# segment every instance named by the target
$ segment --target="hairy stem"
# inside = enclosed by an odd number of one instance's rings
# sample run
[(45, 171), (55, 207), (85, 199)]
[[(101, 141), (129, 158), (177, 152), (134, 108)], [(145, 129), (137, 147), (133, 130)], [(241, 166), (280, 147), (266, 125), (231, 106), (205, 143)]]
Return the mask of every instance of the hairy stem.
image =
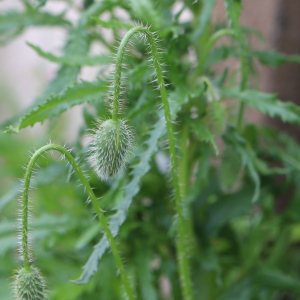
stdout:
[(112, 232), (109, 228), (107, 220), (104, 214), (99, 207), (97, 199), (88, 181), (84, 175), (81, 169), (74, 158), (68, 150), (61, 146), (53, 144), (49, 144), (42, 147), (35, 152), (31, 158), (26, 170), (25, 176), (23, 196), (22, 207), (22, 253), (24, 261), (24, 268), (29, 271), (30, 267), (30, 261), (29, 256), (30, 256), (28, 244), (28, 233), (29, 199), (28, 195), (29, 191), (31, 177), (34, 165), (37, 159), (44, 153), (50, 150), (54, 150), (58, 151), (63, 154), (72, 166), (77, 175), (82, 183), (97, 214), (98, 218), (110, 244), (111, 249), (121, 276), (124, 287), (128, 297), (131, 300), (135, 299), (134, 293), (131, 287), (123, 264), (116, 244), (114, 240)]
[(176, 241), (177, 251), (177, 256), (179, 264), (179, 268), (180, 280), (183, 293), (183, 300), (190, 300), (194, 299), (192, 284), (189, 267), (188, 256), (185, 245), (186, 226), (183, 211), (182, 199), (181, 194), (178, 173), (178, 167), (176, 155), (175, 138), (170, 109), (161, 66), (159, 59), (159, 54), (154, 35), (148, 28), (141, 26), (136, 26), (128, 31), (123, 38), (118, 49), (116, 60), (116, 67), (115, 72), (112, 108), (112, 120), (118, 120), (119, 108), (119, 98), (121, 82), (122, 60), (126, 46), (130, 40), (136, 33), (140, 33), (144, 34), (148, 41), (150, 46), (152, 58), (157, 78), (160, 94), (164, 109), (167, 129), (169, 144), (169, 149), (172, 173), (172, 180), (175, 196), (176, 211), (178, 216), (178, 224), (177, 228), (178, 234)]

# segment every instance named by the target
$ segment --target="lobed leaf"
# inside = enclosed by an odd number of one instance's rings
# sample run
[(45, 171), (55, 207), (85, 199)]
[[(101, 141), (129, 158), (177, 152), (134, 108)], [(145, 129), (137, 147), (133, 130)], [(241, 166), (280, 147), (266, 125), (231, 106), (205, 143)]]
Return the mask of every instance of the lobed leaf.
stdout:
[[(80, 67), (76, 66), (64, 66), (63, 64), (57, 72), (56, 77), (52, 80), (50, 82), (47, 88), (41, 97), (37, 98), (37, 102), (43, 101), (47, 98), (52, 94), (56, 94), (61, 92), (67, 86), (76, 81), (78, 75), (80, 71)], [(89, 49), (90, 41), (88, 34), (85, 28), (80, 26), (72, 27), (69, 33), (68, 40), (64, 49), (65, 56), (82, 55), (86, 55)]]
[(225, 6), (227, 14), (227, 18), (229, 19), (229, 24), (234, 28), (239, 28), (240, 30), (239, 21), (241, 13), (242, 5), (242, 1), (240, 0), (226, 0), (225, 2)]
[(240, 155), (242, 167), (246, 167), (248, 171), (249, 176), (252, 180), (255, 186), (254, 192), (252, 198), (252, 202), (256, 202), (258, 199), (260, 195), (260, 184), (261, 186), (260, 178), (255, 162), (257, 159), (255, 151), (254, 151), (249, 143), (241, 136), (236, 132), (232, 131), (234, 130), (229, 130), (229, 131), (224, 137), (224, 141), (228, 144), (232, 146), (236, 152)]
[(20, 129), (30, 126), (32, 126), (38, 122), (42, 122), (48, 119), (59, 116), (63, 112), (76, 105), (94, 101), (101, 101), (106, 93), (107, 92), (107, 88), (103, 86), (102, 82), (85, 82), (75, 83), (68, 87), (62, 92), (56, 95), (51, 96), (47, 98), (44, 102), (36, 104), (31, 110), (20, 119), (19, 124), (15, 127), (10, 126), (7, 132), (10, 133), (18, 133)]
[(38, 55), (51, 61), (57, 63), (67, 66), (75, 67), (82, 66), (94, 66), (104, 64), (109, 64), (113, 61), (109, 54), (105, 54), (95, 56), (77, 55), (62, 56), (60, 57), (54, 55), (48, 52), (43, 51), (42, 49), (37, 46), (30, 43), (26, 43), (34, 50), (35, 50)]
[(296, 124), (300, 124), (300, 107), (295, 104), (291, 102), (283, 102), (279, 100), (275, 94), (269, 94), (254, 90), (250, 90), (240, 91), (237, 89), (233, 89), (225, 91), (224, 95), (229, 98), (235, 98), (239, 99), (243, 102), (251, 107), (260, 111), (272, 117), (279, 117), (282, 121)]
[[(86, 11), (84, 11), (79, 20), (77, 26), (72, 27), (69, 33), (68, 37), (67, 42), (64, 48), (64, 56), (69, 56), (86, 55), (89, 49), (90, 43), (90, 38), (86, 26), (88, 26), (92, 17), (95, 17), (102, 13), (107, 9), (115, 5), (115, 4), (110, 1), (103, 0), (92, 4)], [(38, 102), (43, 101), (51, 94), (55, 93), (55, 94), (59, 93), (67, 86), (76, 81), (78, 75), (80, 71), (80, 67), (76, 66), (66, 66), (61, 66), (56, 75), (56, 76), (49, 84), (43, 95), (37, 99)]]
[(17, 11), (8, 11), (0, 15), (0, 36), (2, 36), (0, 41), (4, 42), (8, 41), (12, 38), (22, 33), (25, 28), (33, 26), (69, 26), (70, 22), (64, 19), (63, 15), (54, 15), (44, 12), (40, 12), (34, 9), (29, 9), (23, 12)]
[(226, 0), (225, 3), (226, 10), (228, 19), (229, 19), (229, 25), (234, 29), (239, 42), (241, 51), (240, 50), (241, 70), (241, 79), (240, 86), (243, 91), (245, 89), (247, 84), (250, 71), (249, 60), (248, 61), (249, 52), (249, 48), (243, 34), (242, 28), (240, 27), (239, 22), (242, 6), (242, 1), (240, 0)]
[(277, 67), (282, 65), (286, 63), (300, 63), (300, 55), (288, 55), (281, 53), (273, 51), (255, 51), (254, 50), (253, 55), (257, 57), (261, 63), (265, 65), (269, 65), (273, 67)]
[(220, 154), (216, 143), (213, 134), (203, 120), (195, 119), (190, 119), (188, 123), (191, 128), (196, 134), (197, 138), (201, 141), (205, 142), (206, 143), (211, 143), (215, 151), (216, 155)]

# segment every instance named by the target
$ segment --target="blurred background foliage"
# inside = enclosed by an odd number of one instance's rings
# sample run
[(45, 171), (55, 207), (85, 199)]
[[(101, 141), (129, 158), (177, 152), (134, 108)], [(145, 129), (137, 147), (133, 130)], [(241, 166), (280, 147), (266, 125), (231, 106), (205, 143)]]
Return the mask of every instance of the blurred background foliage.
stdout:
[[(185, 188), (185, 209), (191, 221), (187, 242), (196, 299), (283, 300), (300, 298), (300, 213), (300, 148), (295, 139), (281, 131), (244, 122), (237, 124), (237, 113), (241, 103), (265, 114), (293, 124), (300, 124), (300, 108), (294, 103), (281, 102), (276, 95), (259, 92), (256, 88), (257, 76), (255, 72), (258, 63), (274, 67), (291, 62), (300, 62), (300, 56), (250, 49), (250, 40), (254, 35), (262, 39), (260, 32), (238, 25), (242, 1), (224, 0), (229, 18), (225, 23), (213, 24), (211, 18), (216, 1), (132, 0), (65, 2), (68, 9), (58, 14), (47, 11), (47, 6), (51, 1), (22, 1), (19, 10), (2, 10), (0, 16), (0, 42), (5, 45), (21, 35), (30, 27), (63, 27), (67, 36), (61, 55), (52, 54), (45, 48), (29, 44), (36, 54), (57, 64), (59, 68), (42, 93), (23, 112), (19, 112), (6, 86), (0, 87), (1, 104), (7, 110), (19, 113), (2, 123), (1, 129), (20, 134), (0, 134), (0, 299), (12, 300), (9, 278), (16, 267), (16, 208), (22, 186), (19, 180), (24, 174), (23, 166), (29, 161), (29, 152), (53, 139), (57, 143), (64, 144), (68, 134), (64, 130), (68, 121), (60, 114), (74, 106), (85, 103), (80, 112), (83, 121), (76, 128), (74, 140), (67, 145), (82, 164), (98, 197), (103, 197), (99, 202), (119, 231), (117, 241), (139, 299), (151, 300), (162, 299), (181, 299), (176, 261), (173, 199), (168, 170), (168, 153), (165, 149), (165, 131), (161, 122), (158, 93), (154, 84), (150, 84), (152, 71), (146, 59), (146, 48), (138, 39), (126, 61), (129, 67), (124, 71), (128, 81), (128, 102), (125, 115), (137, 134), (137, 148), (127, 170), (115, 180), (100, 182), (87, 164), (84, 150), (87, 130), (93, 128), (95, 119), (107, 117), (105, 99), (111, 54), (123, 32), (120, 28), (137, 21), (147, 24), (161, 36), (161, 47), (165, 49), (166, 75), (173, 112), (177, 112), (177, 125), (181, 172), (181, 182)], [(101, 230), (90, 206), (86, 205), (86, 195), (68, 166), (55, 154), (40, 159), (31, 194), (34, 210), (34, 217), (32, 222), (36, 263), (47, 279), (51, 300), (91, 299), (122, 299), (123, 295), (111, 252), (105, 250)], [(236, 39), (229, 39), (204, 51), (213, 33), (229, 27), (234, 31)], [(83, 80), (81, 71), (85, 66), (99, 66), (93, 79)], [(43, 131), (28, 135), (31, 126), (43, 121)], [(233, 58), (233, 67), (215, 69), (215, 65)], [(95, 44), (103, 48), (96, 54), (89, 53)], [(76, 18), (69, 18), (69, 10), (76, 11)], [(73, 284), (70, 279), (78, 279), (83, 285)], [(107, 21), (100, 26), (95, 18)]]

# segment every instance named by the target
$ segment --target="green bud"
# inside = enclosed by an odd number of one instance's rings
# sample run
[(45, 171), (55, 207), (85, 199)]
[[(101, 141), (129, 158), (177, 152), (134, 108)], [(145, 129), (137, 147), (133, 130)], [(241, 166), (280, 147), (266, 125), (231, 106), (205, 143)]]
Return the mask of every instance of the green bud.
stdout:
[(222, 135), (225, 129), (226, 125), (226, 113), (225, 109), (223, 105), (220, 101), (213, 101), (208, 103), (206, 112), (206, 116), (204, 119), (210, 130), (214, 135), (218, 136)]
[(134, 141), (134, 137), (128, 125), (126, 125), (126, 121), (121, 119), (115, 121), (111, 119), (99, 123), (98, 126), (93, 135), (93, 140), (91, 144), (89, 149), (90, 153), (90, 158), (95, 171), (100, 178), (105, 179), (115, 176), (119, 171), (125, 167), (125, 164), (129, 157)]
[(27, 270), (23, 267), (19, 269), (15, 277), (15, 280), (13, 285), (15, 294), (17, 300), (43, 300), (47, 298), (45, 288), (45, 282), (43, 277), (38, 269), (31, 265), (29, 270)]

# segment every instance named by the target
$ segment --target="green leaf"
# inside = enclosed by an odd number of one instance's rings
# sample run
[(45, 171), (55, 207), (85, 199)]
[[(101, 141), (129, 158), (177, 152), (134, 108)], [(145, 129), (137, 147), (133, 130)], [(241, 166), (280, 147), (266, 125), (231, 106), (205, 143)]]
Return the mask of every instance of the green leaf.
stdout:
[(199, 40), (205, 31), (206, 28), (209, 22), (210, 21), (214, 6), (215, 6), (216, 0), (206, 0), (205, 2), (204, 0), (202, 5), (203, 5), (201, 13), (199, 16), (198, 21), (198, 26), (194, 32), (193, 31), (192, 37), (191, 37), (194, 42), (198, 40)]
[(222, 154), (221, 167), (220, 165), (219, 174), (218, 178), (219, 176), (220, 185), (221, 189), (226, 193), (232, 193), (236, 188), (239, 184), (240, 180), (242, 177), (242, 171), (243, 171), (241, 158), (235, 150), (235, 148), (230, 145), (226, 145), (226, 147)]
[(300, 124), (300, 107), (295, 104), (291, 102), (283, 102), (279, 100), (275, 94), (270, 94), (261, 92), (254, 90), (248, 90), (241, 92), (236, 89), (233, 89), (225, 91), (224, 95), (229, 98), (235, 98), (239, 99), (243, 102), (251, 107), (260, 111), (272, 117), (279, 117), (282, 121), (296, 124)]
[[(31, 227), (34, 229), (32, 235), (34, 239), (41, 239), (54, 233), (54, 232), (62, 234), (74, 228), (78, 225), (78, 221), (75, 220), (65, 215), (60, 216), (44, 214), (38, 218), (33, 221)], [(5, 220), (0, 223), (0, 243), (1, 245), (0, 250), (0, 254), (3, 254), (9, 250), (16, 248), (16, 230), (17, 226), (15, 221), (5, 221)]]
[(249, 64), (251, 62), (248, 60), (249, 52), (249, 48), (246, 40), (243, 36), (243, 31), (239, 24), (239, 21), (241, 13), (242, 5), (242, 1), (240, 0), (226, 0), (225, 3), (226, 10), (227, 12), (227, 16), (229, 20), (229, 24), (235, 31), (240, 45), (241, 53), (240, 51), (241, 69), (241, 80), (240, 84), (241, 90), (245, 89), (248, 81), (248, 77), (250, 72), (250, 68)]
[[(78, 75), (80, 71), (80, 67), (76, 67), (66, 66), (62, 65), (58, 71), (55, 78), (51, 80), (47, 88), (41, 97), (36, 100), (39, 102), (43, 101), (47, 98), (52, 94), (56, 94), (59, 93), (65, 89), (65, 87), (76, 81)], [(68, 39), (66, 45), (64, 49), (65, 56), (84, 55), (88, 52), (90, 43), (90, 39), (87, 32), (85, 28), (80, 26), (72, 28), (69, 33)]]
[(265, 65), (269, 65), (273, 67), (277, 67), (282, 65), (286, 63), (300, 63), (300, 55), (286, 55), (282, 53), (271, 51), (270, 52), (264, 51), (256, 51), (252, 53), (252, 54), (258, 58), (261, 63)]
[(238, 57), (240, 54), (240, 52), (238, 48), (234, 46), (219, 46), (221, 47), (216, 47), (212, 49), (208, 56), (204, 66), (207, 68), (209, 68), (213, 65), (227, 59), (231, 57)]
[(234, 130), (229, 130), (224, 137), (224, 141), (228, 144), (234, 147), (235, 151), (240, 155), (242, 166), (247, 168), (249, 176), (252, 180), (255, 186), (254, 193), (253, 192), (252, 202), (256, 202), (258, 199), (260, 195), (260, 177), (257, 170), (255, 163), (257, 158), (256, 154), (249, 144), (242, 136), (238, 135), (238, 133), (233, 131)]
[(19, 197), (20, 192), (21, 191), (19, 191), (22, 186), (22, 185), (20, 182), (16, 181), (12, 186), (0, 199), (0, 211), (2, 211), (5, 206), (10, 202), (17, 198), (18, 195)]
[(188, 121), (188, 124), (192, 129), (195, 133), (199, 140), (206, 143), (211, 143), (215, 151), (216, 155), (220, 154), (219, 153), (219, 152), (216, 142), (215, 142), (213, 133), (210, 130), (207, 125), (203, 120), (199, 119), (192, 119)]
[[(95, 17), (99, 15), (105, 11), (105, 10), (110, 8), (114, 4), (110, 1), (100, 1), (91, 5), (87, 10), (83, 12), (78, 22), (77, 26), (71, 28), (68, 37), (67, 42), (64, 48), (64, 56), (69, 56), (86, 55), (89, 50), (90, 42), (90, 38), (86, 27), (90, 24), (91, 17)], [(64, 88), (77, 80), (77, 77), (80, 71), (80, 67), (76, 67), (66, 66), (62, 65), (58, 71), (55, 78), (50, 82), (46, 90), (41, 97), (38, 98), (37, 101), (44, 101), (50, 95), (54, 93), (56, 94), (61, 92)]]
[(236, 29), (239, 28), (240, 30), (239, 22), (242, 6), (242, 1), (240, 0), (226, 0), (225, 2), (225, 6), (227, 13), (227, 17), (229, 20), (229, 25)]
[(240, 216), (247, 213), (252, 206), (251, 201), (251, 192), (252, 192), (250, 188), (246, 188), (241, 191), (234, 194), (226, 195), (222, 195), (221, 199), (208, 207), (207, 216), (206, 230), (210, 232), (216, 230), (224, 225), (231, 220)]
[(153, 274), (151, 268), (149, 268), (152, 259), (150, 250), (147, 246), (149, 245), (146, 245), (138, 252), (137, 257), (137, 263), (136, 261), (138, 279), (140, 284), (139, 285), (141, 292), (142, 299), (149, 300), (157, 300), (158, 296), (153, 282)]
[(43, 51), (41, 48), (30, 43), (26, 43), (42, 57), (54, 62), (67, 66), (75, 67), (82, 66), (94, 66), (104, 64), (109, 64), (113, 61), (110, 55), (106, 54), (98, 55), (93, 57), (84, 55), (72, 55), (59, 57), (52, 54), (48, 52)]
[(263, 270), (259, 270), (253, 277), (253, 279), (254, 283), (262, 287), (267, 287), (272, 289), (291, 292), (300, 295), (300, 290), (299, 279), (288, 275), (283, 273), (279, 270), (274, 270), (267, 269)]
[(24, 12), (16, 11), (9, 11), (0, 15), (0, 36), (2, 36), (0, 41), (4, 42), (8, 41), (12, 38), (22, 33), (25, 28), (33, 26), (68, 26), (70, 25), (69, 21), (65, 20), (62, 15), (54, 15), (44, 12), (40, 12), (37, 10), (29, 9)]
[(63, 112), (76, 105), (77, 105), (93, 101), (102, 101), (103, 98), (107, 91), (107, 87), (104, 86), (102, 82), (86, 82), (76, 83), (68, 87), (62, 92), (57, 95), (51, 96), (43, 102), (37, 104), (25, 115), (20, 119), (18, 126), (14, 127), (10, 127), (7, 131), (9, 133), (18, 133), (20, 129), (33, 125), (39, 122), (43, 122), (44, 120), (59, 116)]
[(277, 132), (279, 131), (269, 128), (260, 128), (260, 132), (262, 133), (264, 144), (264, 151), (269, 155), (278, 159), (290, 168), (295, 170), (300, 171), (300, 147), (298, 143), (290, 136), (282, 132)]
[[(124, 194), (124, 198), (121, 204), (116, 208), (117, 212), (111, 217), (109, 227), (115, 237), (118, 234), (120, 227), (126, 219), (128, 210), (132, 202), (134, 196), (136, 196), (140, 190), (140, 180), (150, 169), (150, 160), (152, 156), (158, 149), (158, 142), (165, 132), (165, 120), (162, 116), (156, 123), (150, 132), (148, 133), (150, 137), (148, 139), (145, 143), (147, 147), (138, 157), (138, 162), (132, 167), (131, 176), (131, 180), (123, 190)], [(83, 267), (83, 271), (79, 279), (75, 280), (74, 283), (79, 284), (86, 284), (97, 271), (99, 261), (109, 246), (109, 244), (106, 236), (103, 236), (99, 243), (94, 246), (94, 250), (88, 261)]]

